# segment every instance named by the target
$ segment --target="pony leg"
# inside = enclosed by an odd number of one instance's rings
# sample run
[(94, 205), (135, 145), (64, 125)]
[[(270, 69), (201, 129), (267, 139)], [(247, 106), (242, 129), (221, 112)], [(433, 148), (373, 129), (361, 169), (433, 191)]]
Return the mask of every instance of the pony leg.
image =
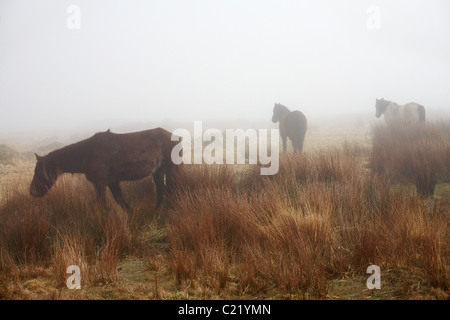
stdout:
[(119, 205), (126, 211), (131, 211), (131, 209), (124, 199), (122, 193), (122, 191), (118, 182), (112, 184), (110, 184), (109, 187), (114, 198)]
[(106, 201), (105, 186), (101, 186), (96, 184), (94, 184), (95, 189), (98, 202), (104, 207), (106, 206)]
[(175, 178), (175, 174), (178, 169), (178, 167), (173, 165), (174, 164), (165, 164), (166, 184), (166, 193), (169, 194), (174, 192), (176, 183)]
[(285, 153), (287, 150), (287, 136), (282, 136), (281, 139), (282, 137), (283, 149)]
[(156, 170), (153, 174), (154, 182), (156, 187), (157, 195), (157, 201), (155, 209), (157, 209), (160, 205), (163, 199), (164, 194), (165, 190), (164, 179), (164, 167), (162, 166)]
[(296, 142), (295, 140), (294, 147), (296, 152), (302, 152), (303, 148), (303, 142), (304, 142), (302, 138), (299, 138)]

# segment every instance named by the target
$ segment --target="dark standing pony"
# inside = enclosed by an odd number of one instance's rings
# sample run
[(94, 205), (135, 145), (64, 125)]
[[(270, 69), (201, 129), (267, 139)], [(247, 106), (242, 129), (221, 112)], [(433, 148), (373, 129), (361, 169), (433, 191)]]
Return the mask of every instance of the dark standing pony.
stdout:
[(272, 120), (274, 123), (279, 122), (279, 127), (280, 135), (282, 139), (284, 151), (286, 152), (287, 146), (287, 136), (292, 141), (293, 147), (295, 151), (301, 152), (303, 148), (303, 144), (307, 128), (307, 120), (303, 113), (299, 111), (291, 111), (286, 107), (278, 103), (276, 103), (273, 110), (273, 115)]
[[(172, 190), (174, 182), (174, 173), (176, 166), (171, 159), (171, 151), (177, 142), (171, 141), (171, 133), (161, 128), (144, 131), (124, 134), (116, 134), (109, 131), (96, 134), (90, 138), (54, 151), (43, 157), (36, 155), (37, 160), (34, 176), (30, 188), (31, 195), (42, 198), (52, 186), (61, 173), (82, 173), (94, 185), (98, 199), (102, 204), (106, 204), (105, 190), (108, 186), (116, 202), (126, 211), (130, 211), (130, 207), (124, 200), (120, 186), (120, 182), (138, 180), (152, 174), (155, 182), (157, 194), (157, 200), (156, 209), (160, 206), (166, 189)], [(166, 185), (163, 181), (166, 176)]]

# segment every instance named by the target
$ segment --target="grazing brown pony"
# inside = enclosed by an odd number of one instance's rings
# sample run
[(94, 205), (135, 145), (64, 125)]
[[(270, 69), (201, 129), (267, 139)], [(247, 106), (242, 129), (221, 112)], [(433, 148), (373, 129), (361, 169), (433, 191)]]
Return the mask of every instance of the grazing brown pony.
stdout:
[[(98, 133), (90, 138), (54, 151), (43, 157), (36, 155), (37, 160), (34, 176), (30, 188), (31, 195), (42, 198), (52, 186), (61, 173), (82, 173), (95, 187), (97, 198), (102, 204), (106, 204), (105, 190), (108, 186), (116, 202), (125, 210), (130, 211), (130, 207), (124, 200), (119, 182), (138, 180), (152, 174), (156, 186), (157, 196), (156, 209), (160, 206), (164, 193), (173, 187), (176, 166), (171, 159), (171, 151), (177, 142), (171, 142), (171, 133), (161, 128), (144, 131), (124, 134), (116, 134), (109, 131)], [(166, 186), (164, 182), (164, 176), (166, 176)]]
[(307, 128), (307, 120), (303, 113), (299, 111), (291, 111), (286, 107), (278, 103), (276, 103), (273, 110), (273, 115), (272, 120), (274, 123), (279, 122), (279, 127), (280, 135), (282, 139), (284, 151), (286, 152), (287, 146), (287, 136), (292, 141), (293, 147), (295, 151), (301, 152), (303, 148), (303, 144)]

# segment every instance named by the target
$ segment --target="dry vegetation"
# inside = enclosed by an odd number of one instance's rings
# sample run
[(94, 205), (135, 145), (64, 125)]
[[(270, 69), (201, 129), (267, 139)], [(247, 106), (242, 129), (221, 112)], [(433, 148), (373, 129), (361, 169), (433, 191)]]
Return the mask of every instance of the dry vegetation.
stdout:
[[(180, 173), (177, 193), (162, 210), (153, 211), (155, 196), (152, 180), (124, 184), (125, 196), (136, 209), (129, 215), (119, 209), (110, 198), (110, 208), (97, 207), (92, 186), (81, 176), (63, 176), (44, 199), (35, 199), (28, 195), (29, 180), (17, 181), (15, 188), (3, 196), (0, 208), (0, 299), (119, 299), (292, 298), (357, 299), (377, 298), (390, 299), (448, 299), (450, 291), (450, 243), (448, 182), (449, 178), (449, 124), (427, 125), (418, 143), (409, 142), (409, 133), (397, 144), (400, 134), (375, 127), (373, 147), (347, 142), (341, 148), (311, 151), (298, 155), (281, 155), (279, 174), (263, 177), (256, 166), (229, 166), (185, 165)], [(382, 274), (382, 290), (369, 291), (365, 286), (367, 267), (373, 264), (380, 265)], [(82, 290), (66, 289), (66, 267), (73, 264), (81, 268)], [(429, 182), (440, 186), (434, 196), (426, 191)]]
[(371, 160), (371, 166), (375, 172), (385, 174), (398, 181), (409, 182), (415, 184), (418, 193), (425, 197), (429, 197), (433, 195), (436, 184), (441, 180), (450, 180), (450, 127), (447, 123), (442, 122), (433, 124), (405, 127), (394, 126), (388, 128), (382, 127), (378, 127), (374, 129), (373, 149)]

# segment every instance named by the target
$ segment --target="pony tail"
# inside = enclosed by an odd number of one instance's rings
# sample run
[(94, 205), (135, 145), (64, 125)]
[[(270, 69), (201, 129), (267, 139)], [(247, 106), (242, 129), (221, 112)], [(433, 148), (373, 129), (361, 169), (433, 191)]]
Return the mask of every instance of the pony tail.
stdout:
[(418, 106), (419, 118), (420, 122), (421, 122), (425, 123), (426, 121), (426, 111), (424, 107), (425, 106), (420, 105)]

